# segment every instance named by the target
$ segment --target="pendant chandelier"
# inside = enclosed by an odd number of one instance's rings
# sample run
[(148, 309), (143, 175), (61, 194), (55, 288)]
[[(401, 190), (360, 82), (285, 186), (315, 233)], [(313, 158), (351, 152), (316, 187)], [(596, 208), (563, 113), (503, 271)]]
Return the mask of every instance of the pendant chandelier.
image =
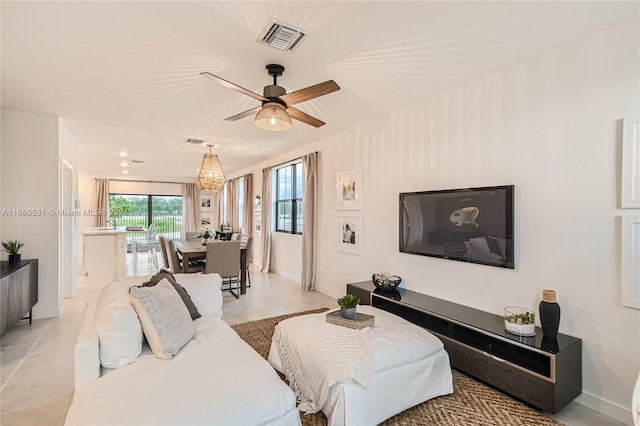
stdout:
[(195, 180), (196, 185), (200, 190), (209, 191), (220, 192), (223, 188), (226, 179), (218, 157), (216, 154), (212, 154), (211, 150), (214, 145), (209, 144), (209, 154), (204, 154), (198, 173)]

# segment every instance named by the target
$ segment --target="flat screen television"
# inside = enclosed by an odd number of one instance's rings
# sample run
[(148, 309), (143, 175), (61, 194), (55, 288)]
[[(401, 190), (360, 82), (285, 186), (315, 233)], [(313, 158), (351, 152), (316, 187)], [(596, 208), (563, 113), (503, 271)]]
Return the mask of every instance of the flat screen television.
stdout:
[(513, 233), (514, 211), (514, 185), (401, 193), (399, 197), (400, 216), (399, 248), (401, 252), (435, 257), (514, 269), (514, 244)]

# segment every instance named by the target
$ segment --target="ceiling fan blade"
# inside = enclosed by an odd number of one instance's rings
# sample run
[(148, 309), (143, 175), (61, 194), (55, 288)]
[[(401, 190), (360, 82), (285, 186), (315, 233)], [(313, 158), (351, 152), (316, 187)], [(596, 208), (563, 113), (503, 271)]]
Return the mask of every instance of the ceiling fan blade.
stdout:
[(321, 127), (326, 123), (301, 111), (297, 109), (289, 106), (286, 110), (290, 117), (310, 125), (316, 127)]
[(262, 101), (268, 101), (268, 99), (263, 96), (258, 94), (251, 91), (208, 72), (200, 72), (201, 75), (210, 79), (225, 87), (232, 89), (251, 97), (257, 100)]
[(262, 106), (259, 106), (243, 112), (227, 118), (224, 120), (229, 121), (235, 121), (244, 118), (248, 116), (257, 114), (262, 108)]
[(284, 101), (289, 106), (321, 96), (340, 90), (340, 87), (332, 80), (331, 80), (302, 89), (280, 96), (280, 99)]

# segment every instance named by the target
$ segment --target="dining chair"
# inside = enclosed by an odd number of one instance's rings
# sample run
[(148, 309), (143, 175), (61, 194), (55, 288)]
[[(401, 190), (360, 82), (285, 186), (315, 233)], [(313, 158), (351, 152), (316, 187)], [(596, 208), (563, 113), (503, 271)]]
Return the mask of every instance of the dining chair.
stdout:
[(200, 239), (199, 234), (198, 232), (186, 232), (185, 235), (185, 239), (188, 240), (196, 240)]
[[(228, 290), (237, 300), (239, 297), (240, 271), (240, 256), (241, 250), (240, 245), (240, 241), (231, 241), (227, 242), (213, 241), (207, 244), (207, 252), (204, 273), (218, 273), (223, 281), (223, 285), (228, 282), (229, 288), (222, 289), (224, 291)], [(232, 287), (235, 282), (236, 286)]]
[[(183, 273), (183, 267), (182, 260), (179, 256), (175, 247), (174, 239), (167, 238), (166, 240), (169, 262), (170, 270), (175, 274), (179, 273)], [(197, 263), (190, 263), (188, 267), (188, 272), (190, 273), (201, 272), (203, 268)]]
[(253, 237), (248, 235), (240, 235), (241, 249), (245, 249), (245, 260), (247, 280), (247, 287), (251, 287), (251, 281), (250, 277), (249, 268), (251, 262), (252, 256), (252, 249)]
[(167, 252), (166, 241), (165, 237), (163, 235), (159, 235), (158, 238), (159, 244), (161, 251), (163, 262), (163, 267), (164, 269), (168, 269), (170, 268), (168, 256)]
[(234, 232), (231, 234), (230, 241), (240, 241), (241, 234), (239, 233)]

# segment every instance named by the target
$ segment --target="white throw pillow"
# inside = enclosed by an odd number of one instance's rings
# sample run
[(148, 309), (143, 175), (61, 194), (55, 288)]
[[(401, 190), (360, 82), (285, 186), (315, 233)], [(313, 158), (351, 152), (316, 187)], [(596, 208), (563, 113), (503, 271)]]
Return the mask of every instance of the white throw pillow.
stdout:
[(142, 328), (152, 351), (156, 357), (169, 360), (178, 353), (181, 348), (192, 339), (196, 332), (196, 328), (189, 312), (177, 291), (167, 279), (162, 279), (157, 285), (149, 287), (131, 287), (130, 292), (131, 301), (139, 317)]
[(222, 318), (223, 312), (222, 279), (217, 273), (205, 274), (198, 273), (192, 274), (174, 274), (175, 279), (178, 284), (182, 285), (191, 298), (201, 315), (214, 315)]
[(106, 368), (117, 368), (131, 363), (140, 355), (142, 348), (142, 329), (136, 312), (130, 302), (129, 293), (129, 285), (118, 281), (113, 281), (104, 287), (97, 302), (95, 318), (95, 329), (99, 339), (99, 350), (101, 365)]

